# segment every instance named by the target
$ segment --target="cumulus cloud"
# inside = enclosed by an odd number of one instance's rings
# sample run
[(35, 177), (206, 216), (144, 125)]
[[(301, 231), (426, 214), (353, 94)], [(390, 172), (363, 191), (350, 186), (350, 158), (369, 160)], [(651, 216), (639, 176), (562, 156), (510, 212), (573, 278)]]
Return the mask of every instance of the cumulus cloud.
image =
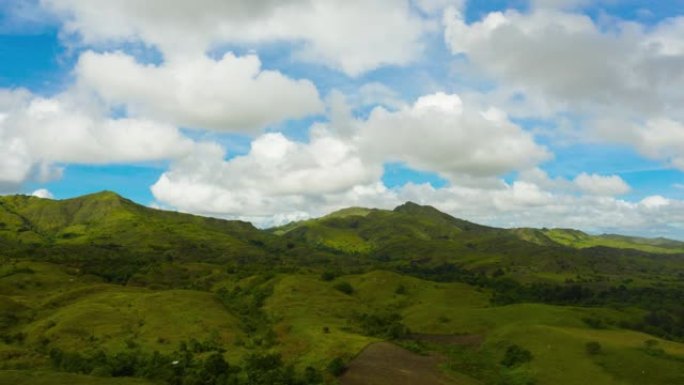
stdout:
[(59, 175), (59, 170), (52, 165), (66, 163), (99, 164), (122, 162), (136, 162), (174, 158), (188, 153), (195, 143), (183, 136), (175, 127), (144, 119), (125, 118), (113, 119), (103, 115), (102, 111), (73, 94), (67, 93), (50, 98), (35, 96), (25, 91), (0, 90), (0, 168), (0, 182), (19, 185), (28, 179), (46, 180)]
[[(504, 115), (495, 111), (480, 111), (463, 105), (459, 97), (440, 93), (419, 98), (413, 105), (391, 112), (379, 106), (366, 120), (353, 119), (341, 93), (333, 93), (329, 99), (332, 119), (329, 124), (314, 124), (309, 142), (296, 142), (278, 133), (263, 134), (255, 139), (248, 154), (227, 160), (220, 147), (205, 148), (174, 163), (151, 189), (160, 202), (183, 210), (208, 214), (253, 219), (261, 223), (287, 218), (317, 215), (349, 205), (371, 205), (383, 207), (401, 202), (395, 191), (386, 188), (380, 180), (386, 161), (405, 161), (410, 167), (421, 167), (458, 178), (459, 184), (483, 184), (483, 180), (499, 187), (505, 184), (496, 178), (507, 172), (532, 167), (549, 156), (546, 150), (535, 143), (531, 135), (508, 121)], [(495, 197), (499, 205), (528, 205), (550, 200), (549, 195), (532, 183), (518, 182), (509, 189), (514, 203), (503, 195)]]
[(622, 178), (617, 175), (605, 176), (594, 174), (581, 173), (574, 179), (574, 183), (584, 192), (588, 194), (602, 196), (610, 196), (623, 195), (630, 191), (630, 187)]
[[(158, 49), (163, 56), (160, 64), (143, 64), (126, 52), (83, 53), (75, 69), (76, 86), (59, 96), (41, 97), (20, 91), (0, 91), (0, 191), (8, 191), (29, 179), (46, 180), (59, 176), (59, 165), (170, 160), (170, 167), (151, 188), (159, 204), (191, 212), (252, 220), (264, 226), (319, 215), (350, 205), (390, 208), (408, 200), (431, 204), (458, 217), (498, 226), (562, 226), (608, 232), (615, 227), (653, 230), (663, 234), (684, 232), (684, 202), (655, 195), (634, 203), (617, 198), (630, 188), (619, 176), (581, 173), (573, 179), (549, 177), (540, 167), (553, 156), (515, 117), (549, 118), (582, 124), (595, 138), (632, 145), (643, 155), (684, 169), (684, 42), (684, 18), (675, 18), (647, 27), (610, 18), (597, 21), (569, 11), (588, 3), (582, 0), (533, 0), (529, 13), (513, 11), (491, 13), (478, 22), (466, 23), (462, 15), (463, 0), (378, 0), (374, 1), (244, 0), (147, 0), (40, 0), (44, 7), (64, 19), (63, 31), (76, 34), (92, 49), (127, 48), (130, 42)], [(215, 56), (230, 48), (238, 52), (276, 45), (291, 57), (279, 59), (319, 63), (354, 77), (387, 65), (406, 65), (420, 58), (425, 38), (435, 32), (435, 17), (445, 9), (445, 39), (452, 53), (465, 57), (468, 73), (494, 85), (494, 91), (426, 95), (410, 104), (387, 85), (371, 81), (350, 92), (351, 108), (340, 93), (332, 92), (328, 99), (329, 122), (313, 124), (308, 141), (296, 141), (280, 133), (258, 131), (282, 121), (321, 113), (323, 108), (315, 84), (263, 67), (256, 54)], [(255, 134), (249, 153), (235, 157), (217, 143), (197, 143), (182, 135), (177, 126), (207, 130)], [(381, 180), (385, 162), (401, 162), (416, 170), (436, 172), (450, 182), (446, 187), (412, 184), (388, 189)], [(353, 116), (354, 108), (375, 106), (364, 119)], [(516, 181), (504, 181), (501, 176), (517, 173)], [(38, 190), (34, 194), (48, 196), (50, 192)]]
[(489, 75), (506, 84), (530, 93), (539, 92), (557, 99), (560, 109), (569, 103), (578, 108), (622, 104), (626, 107), (645, 112), (666, 109), (672, 101), (667, 94), (677, 86), (670, 82), (684, 82), (683, 71), (672, 66), (678, 61), (684, 60), (684, 56), (670, 54), (661, 42), (663, 33), (647, 33), (634, 24), (619, 24), (615, 26), (618, 31), (604, 31), (585, 15), (546, 10), (525, 14), (513, 11), (489, 13), (482, 21), (467, 25), (459, 12), (452, 9), (445, 16), (446, 31), (445, 37), (453, 53), (465, 53), (473, 64), (485, 70)]
[(453, 180), (457, 180), (462, 176), (481, 177), (496, 177), (511, 171), (529, 169), (550, 158), (550, 154), (546, 149), (535, 142), (533, 137), (518, 126), (510, 122), (502, 112), (492, 109), (481, 111), (471, 106), (464, 106), (459, 96), (452, 94), (437, 93), (419, 98), (413, 105), (391, 112), (380, 106), (372, 111), (367, 121), (360, 123), (359, 140), (363, 152), (370, 158), (404, 162), (415, 169), (435, 171)]
[(187, 211), (236, 216), (272, 216), (278, 213), (306, 212), (310, 210), (312, 201), (320, 201), (324, 195), (340, 193), (361, 185), (371, 184), (378, 180), (382, 173), (381, 165), (365, 164), (353, 146), (329, 133), (324, 127), (315, 128), (309, 143), (295, 142), (278, 133), (265, 134), (254, 139), (248, 154), (224, 161), (224, 151), (217, 145), (202, 149), (174, 164), (168, 172), (164, 173), (152, 188), (155, 197), (162, 202)]
[(158, 121), (165, 121), (178, 126), (240, 132), (254, 132), (272, 123), (320, 112), (323, 107), (316, 88), (310, 81), (290, 79), (279, 72), (262, 70), (259, 58), (254, 55), (238, 57), (231, 53), (225, 54), (220, 60), (213, 60), (203, 55), (195, 57), (169, 61), (158, 66), (140, 64), (131, 56), (120, 52), (100, 54), (86, 51), (80, 58), (76, 70), (79, 83), (94, 90), (112, 105), (125, 105), (131, 114), (153, 118)]
[(196, 183), (178, 184), (174, 176), (160, 178), (153, 190), (157, 199), (186, 211), (247, 220), (263, 227), (285, 224), (290, 221), (323, 215), (337, 209), (352, 206), (370, 207), (390, 209), (406, 201), (432, 205), (452, 215), (479, 223), (503, 227), (558, 227), (575, 228), (597, 232), (634, 232), (649, 235), (680, 237), (684, 227), (684, 202), (653, 195), (635, 203), (608, 196), (588, 195), (577, 195), (573, 191), (548, 191), (531, 182), (502, 183), (498, 189), (458, 185), (436, 188), (428, 184), (417, 184), (409, 183), (400, 187), (389, 189), (380, 182), (356, 185), (343, 191), (314, 194), (281, 195), (277, 197), (255, 191), (251, 195), (243, 194), (240, 205), (233, 201), (240, 190), (227, 187), (228, 183), (218, 190), (213, 182), (198, 188)]
[(190, 2), (179, 0), (148, 0), (143, 3), (135, 0), (42, 0), (44, 6), (67, 18), (66, 29), (81, 35), (85, 42), (94, 43), (110, 41), (141, 41), (158, 46), (166, 56), (201, 54), (212, 47), (227, 43), (250, 44), (289, 42), (295, 46), (293, 58), (324, 64), (353, 76), (389, 64), (404, 65), (416, 59), (422, 50), (422, 35), (431, 28), (428, 23), (413, 12), (409, 1), (385, 0), (370, 1), (358, 0), (346, 1), (326, 0), (320, 1), (290, 0), (284, 1), (264, 0), (260, 1), (248, 0), (227, 1), (221, 0), (202, 0)]
[(52, 193), (48, 190), (43, 188), (35, 190), (31, 194), (32, 196), (45, 199), (52, 199), (54, 198)]
[[(525, 131), (507, 121), (505, 115), (495, 111), (474, 109), (454, 95), (440, 94), (428, 95), (393, 112), (383, 109), (372, 112), (366, 120), (354, 119), (345, 105), (341, 93), (329, 100), (338, 111), (330, 124), (314, 124), (309, 142), (297, 142), (277, 133), (264, 134), (256, 138), (248, 154), (226, 160), (224, 150), (214, 145), (204, 148), (174, 163), (152, 188), (154, 196), (161, 204), (196, 213), (249, 220), (261, 226), (270, 226), (319, 215), (348, 206), (391, 208), (408, 200), (433, 205), (455, 216), (490, 225), (503, 226), (569, 227), (605, 232), (650, 230), (653, 234), (678, 235), (684, 230), (684, 202), (653, 196), (638, 202), (630, 202), (615, 197), (629, 191), (629, 187), (619, 176), (582, 173), (573, 179), (551, 178), (535, 165), (549, 155)], [(390, 189), (381, 182), (382, 164), (399, 153), (413, 166), (420, 164), (431, 170), (465, 175), (476, 180), (496, 180), (495, 184), (464, 183), (461, 178), (444, 187), (410, 183)], [(390, 150), (379, 155), (374, 147), (366, 147), (378, 133), (384, 135)], [(515, 151), (505, 145), (509, 143), (527, 143), (532, 150), (523, 151), (532, 158), (510, 157)], [(521, 171), (518, 180), (506, 183), (499, 176), (517, 169)], [(488, 156), (475, 157), (468, 147), (489, 149)], [(444, 151), (442, 157), (420, 149), (422, 142), (434, 152)], [(410, 137), (401, 147), (392, 147), (392, 141), (401, 141), (403, 137)], [(485, 137), (497, 144), (490, 147), (477, 141)], [(467, 146), (459, 147), (459, 141), (475, 136)], [(474, 125), (463, 119), (463, 114), (473, 114)], [(498, 148), (503, 148), (503, 161), (491, 160), (499, 155)], [(457, 168), (450, 167), (451, 158), (456, 158)]]
[[(668, 161), (681, 168), (681, 160), (677, 154), (684, 114), (680, 107), (684, 101), (684, 45), (681, 38), (684, 27), (684, 17), (671, 18), (649, 27), (612, 18), (600, 25), (586, 15), (545, 8), (523, 13), (511, 10), (490, 13), (481, 20), (471, 24), (466, 23), (460, 11), (451, 7), (445, 14), (445, 39), (453, 54), (464, 54), (472, 66), (497, 83), (497, 89), (492, 93), (506, 110), (522, 117), (540, 117), (557, 119), (568, 114), (581, 120), (585, 136), (592, 140), (607, 139), (630, 145), (649, 157)], [(607, 129), (606, 119), (610, 119), (614, 127)], [(616, 135), (604, 135), (611, 129)]]
[(414, 0), (415, 5), (422, 11), (429, 14), (433, 14), (438, 12), (450, 6), (458, 9), (462, 9), (465, 4), (465, 0)]
[(600, 120), (596, 125), (601, 136), (608, 140), (629, 144), (635, 147), (638, 152), (651, 159), (662, 159), (672, 166), (684, 171), (684, 123), (666, 118), (654, 118), (640, 124), (625, 122), (605, 120)]

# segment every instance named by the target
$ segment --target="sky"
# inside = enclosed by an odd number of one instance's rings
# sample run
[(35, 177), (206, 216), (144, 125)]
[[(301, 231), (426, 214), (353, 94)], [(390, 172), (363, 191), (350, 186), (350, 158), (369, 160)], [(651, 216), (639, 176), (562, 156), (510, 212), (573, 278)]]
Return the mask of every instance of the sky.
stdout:
[(494, 0), (192, 0), (7, 0), (0, 2), (0, 194), (29, 194), (52, 199), (64, 199), (108, 189), (147, 206), (231, 219), (249, 220), (261, 228), (321, 215), (348, 206), (392, 208), (408, 200), (435, 207), (457, 217), (493, 226), (577, 228), (592, 233), (616, 233), (684, 239), (684, 66), (684, 0)]

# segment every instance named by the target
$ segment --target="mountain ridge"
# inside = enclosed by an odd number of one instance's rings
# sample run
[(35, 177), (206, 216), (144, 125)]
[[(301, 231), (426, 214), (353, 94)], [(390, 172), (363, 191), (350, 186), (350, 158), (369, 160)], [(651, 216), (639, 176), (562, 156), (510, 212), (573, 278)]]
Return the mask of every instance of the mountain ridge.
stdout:
[[(8, 231), (7, 225), (12, 225), (23, 233), (22, 238), (45, 237), (45, 234), (59, 235), (60, 231), (69, 233), (68, 237), (77, 234), (68, 232), (79, 226), (114, 222), (118, 220), (123, 222), (152, 213), (159, 214), (168, 218), (174, 217), (189, 221), (222, 223), (240, 227), (245, 231), (257, 230), (252, 224), (245, 221), (224, 219), (152, 208), (139, 204), (112, 191), (105, 190), (98, 192), (61, 200), (42, 198), (25, 195), (12, 195), (0, 196), (0, 228)], [(339, 224), (357, 217), (369, 218), (397, 213), (407, 217), (414, 216), (416, 220), (433, 221), (429, 229), (442, 237), (448, 236), (439, 226), (452, 227), (451, 231), (489, 231), (508, 232), (523, 240), (544, 246), (559, 245), (577, 248), (588, 248), (598, 246), (638, 250), (656, 253), (684, 253), (684, 242), (662, 237), (654, 238), (638, 237), (615, 234), (590, 235), (580, 230), (555, 228), (551, 229), (544, 229), (522, 227), (505, 229), (482, 225), (452, 216), (429, 205), (422, 205), (408, 201), (390, 210), (360, 207), (351, 207), (338, 210), (317, 218), (313, 218), (268, 229), (264, 232), (283, 236), (297, 228), (311, 226), (316, 223)], [(428, 229), (412, 233), (419, 238), (429, 238)], [(397, 231), (407, 230), (405, 226), (396, 226)]]

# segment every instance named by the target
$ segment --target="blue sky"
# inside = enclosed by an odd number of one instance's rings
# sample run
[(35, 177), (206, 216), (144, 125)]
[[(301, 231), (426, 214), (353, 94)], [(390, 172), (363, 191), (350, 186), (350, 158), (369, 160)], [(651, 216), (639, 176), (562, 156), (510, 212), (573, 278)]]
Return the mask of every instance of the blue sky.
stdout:
[[(237, 1), (228, 6), (216, 0), (202, 0), (189, 12), (178, 2), (151, 1), (149, 14), (125, 1), (111, 1), (106, 6), (69, 0), (14, 0), (0, 4), (0, 148), (0, 190), (4, 193), (30, 193), (62, 199), (107, 189), (144, 204), (221, 217), (249, 219), (262, 226), (319, 214), (348, 205), (388, 207), (409, 199), (431, 204), (455, 215), (494, 225), (578, 227), (588, 231), (670, 236), (684, 240), (684, 117), (677, 107), (684, 99), (684, 75), (675, 68), (684, 64), (684, 1), (653, 2), (636, 0), (576, 1), (571, 0), (505, 1), (380, 0), (342, 5), (321, 1), (317, 7), (293, 0), (265, 11), (259, 2)], [(558, 46), (567, 47), (569, 63), (554, 61)], [(653, 73), (665, 81), (653, 81)]]

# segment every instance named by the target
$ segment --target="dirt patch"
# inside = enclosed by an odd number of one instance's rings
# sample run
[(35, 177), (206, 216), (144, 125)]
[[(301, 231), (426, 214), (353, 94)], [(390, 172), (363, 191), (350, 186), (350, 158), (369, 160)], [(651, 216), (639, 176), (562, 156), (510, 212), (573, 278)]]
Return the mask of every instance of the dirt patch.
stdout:
[(455, 345), (473, 347), (479, 347), (484, 341), (484, 336), (480, 335), (448, 335), (426, 334), (411, 334), (409, 339), (427, 343), (431, 343), (443, 345)]
[(350, 363), (347, 370), (339, 380), (342, 385), (454, 385), (457, 384), (441, 373), (438, 366), (443, 360), (436, 356), (422, 356), (387, 342), (378, 342), (370, 345)]

